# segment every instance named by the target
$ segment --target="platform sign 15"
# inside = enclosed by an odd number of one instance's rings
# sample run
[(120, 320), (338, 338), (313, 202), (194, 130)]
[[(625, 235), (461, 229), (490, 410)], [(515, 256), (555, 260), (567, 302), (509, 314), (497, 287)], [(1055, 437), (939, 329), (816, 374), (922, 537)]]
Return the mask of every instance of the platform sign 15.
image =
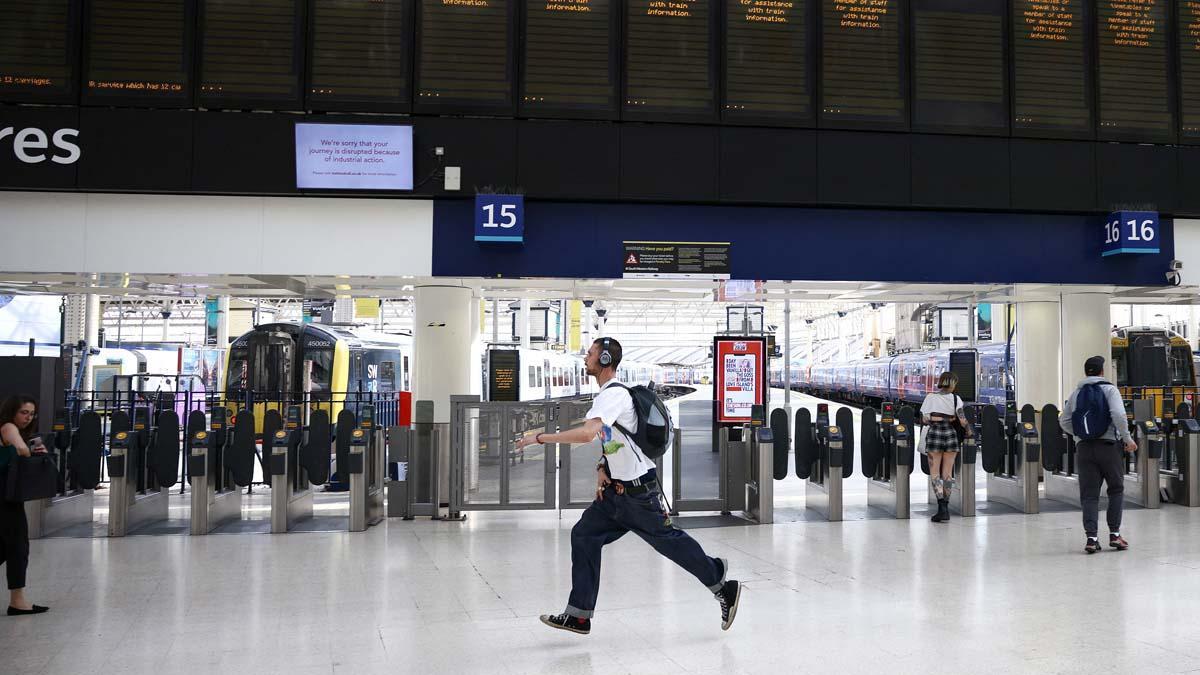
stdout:
[(1104, 224), (1102, 257), (1124, 254), (1156, 254), (1160, 252), (1160, 239), (1159, 216), (1158, 212), (1138, 211), (1121, 211), (1110, 214)]
[(524, 197), (519, 195), (481, 194), (476, 196), (474, 240), (480, 242), (523, 243), (524, 233)]

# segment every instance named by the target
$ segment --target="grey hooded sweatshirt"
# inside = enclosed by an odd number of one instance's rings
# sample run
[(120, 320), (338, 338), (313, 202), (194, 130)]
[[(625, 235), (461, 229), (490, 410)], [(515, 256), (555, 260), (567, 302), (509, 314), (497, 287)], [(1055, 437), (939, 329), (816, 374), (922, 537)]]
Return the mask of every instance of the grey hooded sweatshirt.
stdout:
[(1082, 379), (1066, 403), (1064, 409), (1060, 414), (1059, 421), (1061, 428), (1074, 437), (1077, 442), (1081, 440), (1074, 432), (1072, 418), (1080, 388), (1085, 385), (1096, 383), (1105, 383), (1102, 387), (1109, 406), (1112, 422), (1108, 430), (1102, 435), (1100, 439), (1119, 441), (1127, 443), (1133, 441), (1126, 420), (1126, 414), (1119, 390), (1115, 386), (1110, 384), (1102, 376), (1090, 376)]

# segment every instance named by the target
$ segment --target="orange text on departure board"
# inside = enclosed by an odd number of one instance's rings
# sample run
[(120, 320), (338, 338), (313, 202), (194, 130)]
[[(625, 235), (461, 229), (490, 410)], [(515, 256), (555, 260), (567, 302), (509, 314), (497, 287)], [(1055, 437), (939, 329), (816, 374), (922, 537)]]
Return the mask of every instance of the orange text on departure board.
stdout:
[(1157, 22), (1153, 15), (1153, 8), (1156, 0), (1113, 0), (1110, 5), (1114, 13), (1107, 20), (1107, 29), (1114, 34), (1112, 40), (1112, 45), (1143, 48), (1151, 46), (1153, 35), (1157, 27)]
[(574, 12), (591, 12), (590, 0), (551, 0), (546, 3), (545, 8), (546, 11)]
[(1044, 0), (1039, 2), (1032, 2), (1023, 12), (1023, 20), (1027, 37), (1032, 40), (1063, 41), (1069, 40), (1069, 32), (1076, 27), (1077, 15), (1070, 5), (1070, 0)]
[(700, 0), (652, 0), (648, 5), (646, 13), (649, 16), (658, 16), (686, 18), (691, 16), (691, 6)]
[(786, 0), (738, 0), (740, 4), (745, 10), (744, 19), (748, 22), (783, 23), (790, 23), (787, 13), (794, 8), (794, 2)]
[(840, 27), (844, 29), (854, 29), (881, 30), (884, 17), (891, 11), (892, 0), (839, 0), (835, 5), (835, 9), (841, 14)]

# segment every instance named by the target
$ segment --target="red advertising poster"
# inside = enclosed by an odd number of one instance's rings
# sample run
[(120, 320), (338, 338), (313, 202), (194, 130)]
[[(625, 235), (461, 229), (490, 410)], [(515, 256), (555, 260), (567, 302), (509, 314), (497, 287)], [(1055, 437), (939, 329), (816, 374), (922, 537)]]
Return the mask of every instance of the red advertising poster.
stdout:
[(715, 383), (714, 394), (717, 404), (719, 423), (742, 423), (751, 421), (752, 406), (765, 404), (765, 340), (761, 338), (717, 338), (714, 342), (714, 369)]

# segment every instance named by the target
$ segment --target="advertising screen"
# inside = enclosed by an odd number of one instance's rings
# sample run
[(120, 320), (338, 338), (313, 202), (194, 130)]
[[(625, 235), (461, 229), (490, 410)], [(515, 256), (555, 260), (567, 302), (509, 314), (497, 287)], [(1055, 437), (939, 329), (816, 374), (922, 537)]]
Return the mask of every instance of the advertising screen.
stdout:
[(717, 421), (721, 423), (747, 422), (751, 420), (753, 406), (765, 404), (766, 385), (765, 342), (764, 338), (717, 338), (714, 347), (714, 368), (716, 381), (714, 391), (718, 409)]
[(299, 123), (295, 125), (297, 189), (377, 190), (411, 190), (413, 186), (413, 135), (411, 126), (395, 125), (347, 125)]

